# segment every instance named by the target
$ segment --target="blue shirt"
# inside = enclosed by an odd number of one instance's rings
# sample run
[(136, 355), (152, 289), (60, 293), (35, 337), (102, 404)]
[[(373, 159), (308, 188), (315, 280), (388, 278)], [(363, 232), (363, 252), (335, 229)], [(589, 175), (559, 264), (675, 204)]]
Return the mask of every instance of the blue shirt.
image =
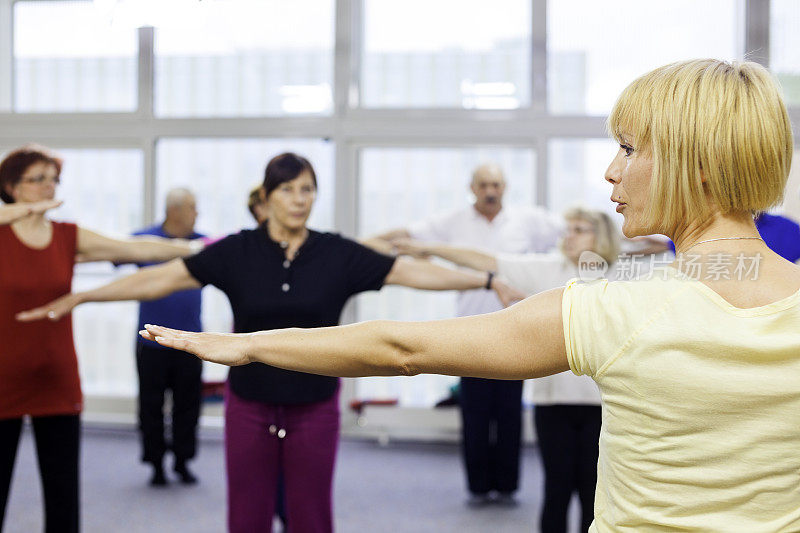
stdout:
[[(202, 331), (201, 314), (201, 289), (190, 289), (176, 292), (161, 299), (140, 302), (138, 330), (142, 329), (146, 323), (159, 325), (189, 331)], [(149, 235), (167, 238), (174, 238), (174, 236), (165, 233), (161, 224), (143, 229), (133, 235)], [(162, 348), (157, 343), (145, 340), (137, 335), (138, 341), (148, 346)], [(187, 238), (193, 239), (205, 237), (203, 234), (194, 233)], [(139, 267), (149, 266), (158, 263), (141, 263)]]
[[(782, 216), (764, 213), (755, 218), (755, 224), (762, 238), (769, 248), (782, 257), (794, 263), (800, 259), (800, 225), (790, 219)], [(669, 246), (672, 252), (675, 252), (674, 242), (670, 241)]]
[(800, 225), (792, 220), (782, 216), (763, 213), (755, 219), (756, 226), (761, 236), (769, 248), (785, 259), (794, 263), (800, 259)]

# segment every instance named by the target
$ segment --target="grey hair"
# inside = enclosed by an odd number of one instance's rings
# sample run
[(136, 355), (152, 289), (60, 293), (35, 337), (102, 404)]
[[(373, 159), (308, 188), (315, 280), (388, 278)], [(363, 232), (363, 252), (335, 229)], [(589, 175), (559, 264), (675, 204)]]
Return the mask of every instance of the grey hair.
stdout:
[(193, 192), (187, 188), (179, 187), (169, 190), (166, 196), (166, 205), (165, 207), (167, 211), (172, 207), (179, 205), (183, 203), (189, 198), (196, 198)]
[(476, 167), (473, 171), (472, 176), (471, 183), (475, 183), (476, 179), (483, 173), (489, 173), (498, 175), (501, 179), (506, 180), (502, 168), (498, 164), (492, 163), (485, 163)]

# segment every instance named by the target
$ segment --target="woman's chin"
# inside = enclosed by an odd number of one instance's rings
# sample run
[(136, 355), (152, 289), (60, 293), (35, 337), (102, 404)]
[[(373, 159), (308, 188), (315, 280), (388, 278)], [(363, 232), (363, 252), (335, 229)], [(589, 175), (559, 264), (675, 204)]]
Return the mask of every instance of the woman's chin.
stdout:
[(627, 238), (632, 238), (641, 236), (648, 235), (640, 225), (635, 224), (626, 218), (622, 226), (622, 231), (623, 235)]

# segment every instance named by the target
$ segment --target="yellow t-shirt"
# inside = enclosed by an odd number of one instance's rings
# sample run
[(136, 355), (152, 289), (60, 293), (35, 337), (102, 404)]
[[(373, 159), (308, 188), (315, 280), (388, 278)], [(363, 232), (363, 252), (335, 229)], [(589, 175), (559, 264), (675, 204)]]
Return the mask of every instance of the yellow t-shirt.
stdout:
[(591, 376), (598, 384), (604, 402), (593, 532), (691, 530), (737, 532), (800, 531), (800, 292), (769, 305), (748, 309), (735, 308), (702, 282), (687, 279), (672, 267), (656, 271), (650, 280), (582, 283), (573, 280), (566, 286), (561, 306), (569, 365), (575, 374)]

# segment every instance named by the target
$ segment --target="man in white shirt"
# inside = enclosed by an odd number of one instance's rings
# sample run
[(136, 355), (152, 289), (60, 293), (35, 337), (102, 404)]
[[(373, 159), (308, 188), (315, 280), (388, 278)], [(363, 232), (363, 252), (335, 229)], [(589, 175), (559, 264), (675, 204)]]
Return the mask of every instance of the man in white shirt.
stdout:
[[(474, 204), (465, 208), (433, 217), (402, 229), (397, 229), (369, 239), (363, 242), (383, 251), (392, 251), (394, 240), (406, 238), (482, 248), (494, 252), (518, 253), (547, 251), (555, 246), (562, 229), (562, 219), (539, 207), (503, 208), (503, 200), (506, 184), (502, 171), (497, 165), (487, 164), (474, 169), (470, 186), (475, 198)], [(471, 506), (481, 506), (494, 501), (507, 505), (515, 505), (514, 494), (518, 488), (521, 435), (521, 404), (522, 382), (466, 378), (462, 378), (460, 389), (463, 449)], [(467, 316), (500, 310), (503, 306), (490, 290), (472, 290), (460, 292), (458, 299), (457, 316)]]

